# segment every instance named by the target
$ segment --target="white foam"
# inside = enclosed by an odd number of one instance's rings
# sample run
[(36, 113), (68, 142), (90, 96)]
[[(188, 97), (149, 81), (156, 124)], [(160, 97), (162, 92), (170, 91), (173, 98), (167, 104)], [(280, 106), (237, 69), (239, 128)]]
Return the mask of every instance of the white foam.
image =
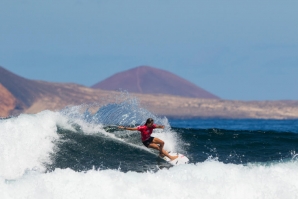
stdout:
[(214, 198), (232, 199), (275, 198), (285, 198), (289, 199), (298, 197), (298, 164), (295, 162), (281, 163), (270, 166), (253, 165), (249, 166), (226, 164), (214, 161), (207, 161), (202, 163), (186, 165), (176, 166), (168, 170), (161, 170), (156, 173), (141, 173), (131, 172), (125, 173), (115, 170), (105, 170), (99, 171), (91, 170), (87, 172), (78, 172), (68, 169), (57, 169), (53, 172), (49, 173), (38, 173), (32, 172), (15, 181), (9, 181), (0, 180), (0, 197), (3, 198), (101, 198), (140, 198), (144, 199), (155, 198), (201, 198), (205, 199)]
[(0, 176), (8, 179), (15, 178), (23, 175), (26, 170), (44, 170), (44, 163), (50, 163), (49, 155), (54, 149), (53, 140), (58, 138), (56, 131), (56, 124), (63, 121), (58, 113), (47, 111), (45, 111), (35, 115), (24, 114), (17, 117), (0, 121)]

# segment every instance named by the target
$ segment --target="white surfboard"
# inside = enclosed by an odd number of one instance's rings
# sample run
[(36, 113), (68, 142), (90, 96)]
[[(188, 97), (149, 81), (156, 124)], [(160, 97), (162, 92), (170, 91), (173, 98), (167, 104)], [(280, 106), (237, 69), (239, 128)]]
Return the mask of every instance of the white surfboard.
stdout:
[(164, 156), (164, 157), (159, 156), (163, 159), (169, 163), (173, 165), (187, 164), (189, 161), (189, 159), (185, 156), (183, 154), (170, 152), (169, 155), (173, 156), (177, 156), (178, 154), (178, 158), (175, 159), (171, 161), (168, 157)]

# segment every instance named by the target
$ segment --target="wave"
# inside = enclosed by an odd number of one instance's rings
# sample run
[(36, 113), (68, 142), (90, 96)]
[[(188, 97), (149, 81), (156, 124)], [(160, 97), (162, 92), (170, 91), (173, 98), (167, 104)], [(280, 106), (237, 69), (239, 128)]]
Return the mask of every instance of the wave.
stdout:
[[(121, 168), (122, 171), (133, 171), (144, 172), (148, 170), (158, 170), (156, 164), (163, 167), (165, 162), (157, 158), (157, 152), (153, 150), (148, 149), (141, 144), (139, 132), (120, 131), (114, 126), (109, 125), (112, 124), (132, 125), (132, 122), (143, 122), (145, 116), (150, 115), (156, 119), (156, 121), (168, 126), (166, 118), (159, 118), (144, 109), (138, 109), (138, 105), (133, 102), (118, 104), (110, 104), (98, 109), (95, 115), (88, 111), (90, 107), (85, 105), (79, 106), (68, 107), (63, 110), (58, 112), (48, 111), (44, 111), (37, 114), (23, 114), (17, 117), (0, 120), (0, 144), (2, 153), (0, 155), (1, 162), (0, 169), (0, 176), (6, 179), (15, 179), (24, 175), (27, 171), (34, 170), (41, 172), (46, 172), (53, 171), (57, 168), (70, 168), (76, 171), (86, 171), (94, 168), (99, 169), (114, 169)], [(158, 130), (152, 134), (166, 141), (165, 149), (170, 150), (178, 149), (177, 144), (177, 135), (168, 128), (164, 131)], [(135, 115), (133, 121), (129, 116), (125, 121), (123, 113), (119, 112), (119, 109), (126, 109), (125, 114)], [(110, 115), (118, 113), (120, 120), (115, 117), (107, 117), (108, 111)]]
[[(296, 154), (297, 133), (285, 132), (245, 130), (207, 129), (172, 128), (166, 118), (159, 118), (148, 111), (139, 107), (135, 100), (119, 104), (110, 104), (98, 109), (93, 115), (89, 110), (88, 106), (79, 106), (69, 107), (59, 112), (46, 111), (36, 114), (24, 114), (16, 117), (0, 120), (0, 138), (1, 154), (0, 176), (9, 179), (14, 179), (23, 175), (28, 170), (36, 170), (42, 172), (53, 171), (57, 168), (70, 168), (76, 171), (87, 171), (91, 169), (119, 169), (124, 172), (132, 171), (145, 172), (149, 170), (156, 171), (161, 167), (170, 167), (159, 159), (156, 151), (145, 148), (140, 141), (140, 132), (124, 131), (120, 130), (114, 124), (131, 125), (142, 124), (149, 114), (157, 121), (168, 127), (164, 130), (155, 130), (153, 135), (165, 141), (165, 150), (176, 151), (187, 155), (192, 163), (203, 162), (210, 158), (215, 158), (222, 163), (245, 164), (261, 162), (291, 161)], [(111, 116), (118, 113), (117, 117)]]
[[(68, 107), (58, 112), (50, 111), (44, 111), (37, 114), (23, 114), (17, 117), (0, 119), (0, 198), (7, 198), (145, 198), (294, 198), (298, 197), (298, 185), (297, 180), (298, 161), (296, 151), (297, 133), (293, 132), (266, 130), (256, 130), (217, 128), (173, 128), (167, 118), (161, 118), (144, 109), (134, 100), (126, 100), (119, 103), (108, 104), (93, 111), (97, 107), (87, 105)], [(167, 150), (174, 150), (187, 155), (191, 163), (187, 165), (171, 166), (157, 156), (157, 152), (146, 148), (141, 144), (139, 132), (119, 130), (116, 125), (134, 126), (143, 123), (149, 117), (153, 117), (156, 122), (166, 126), (166, 130), (154, 131), (153, 135), (165, 141)]]

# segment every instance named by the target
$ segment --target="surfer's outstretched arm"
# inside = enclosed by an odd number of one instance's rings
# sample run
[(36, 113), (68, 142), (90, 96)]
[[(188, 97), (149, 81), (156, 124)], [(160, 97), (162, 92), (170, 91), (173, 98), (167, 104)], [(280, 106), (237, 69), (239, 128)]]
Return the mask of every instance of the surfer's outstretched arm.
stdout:
[(128, 130), (134, 131), (138, 130), (135, 126), (134, 128), (128, 127), (118, 126), (118, 128)]
[(164, 129), (164, 126), (162, 125), (157, 125), (156, 123), (156, 128), (159, 128)]

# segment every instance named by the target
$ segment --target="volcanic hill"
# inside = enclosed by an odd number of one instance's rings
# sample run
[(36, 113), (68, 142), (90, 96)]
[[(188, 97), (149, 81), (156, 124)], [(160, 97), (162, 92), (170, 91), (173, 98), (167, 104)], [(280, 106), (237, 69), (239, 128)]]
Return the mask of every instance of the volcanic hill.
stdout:
[(211, 99), (220, 99), (217, 96), (176, 75), (170, 72), (163, 70), (147, 66), (141, 66), (122, 72), (118, 73), (92, 86), (92, 88), (107, 90), (125, 90), (132, 93), (153, 94), (162, 94), (178, 96), (198, 98)]

